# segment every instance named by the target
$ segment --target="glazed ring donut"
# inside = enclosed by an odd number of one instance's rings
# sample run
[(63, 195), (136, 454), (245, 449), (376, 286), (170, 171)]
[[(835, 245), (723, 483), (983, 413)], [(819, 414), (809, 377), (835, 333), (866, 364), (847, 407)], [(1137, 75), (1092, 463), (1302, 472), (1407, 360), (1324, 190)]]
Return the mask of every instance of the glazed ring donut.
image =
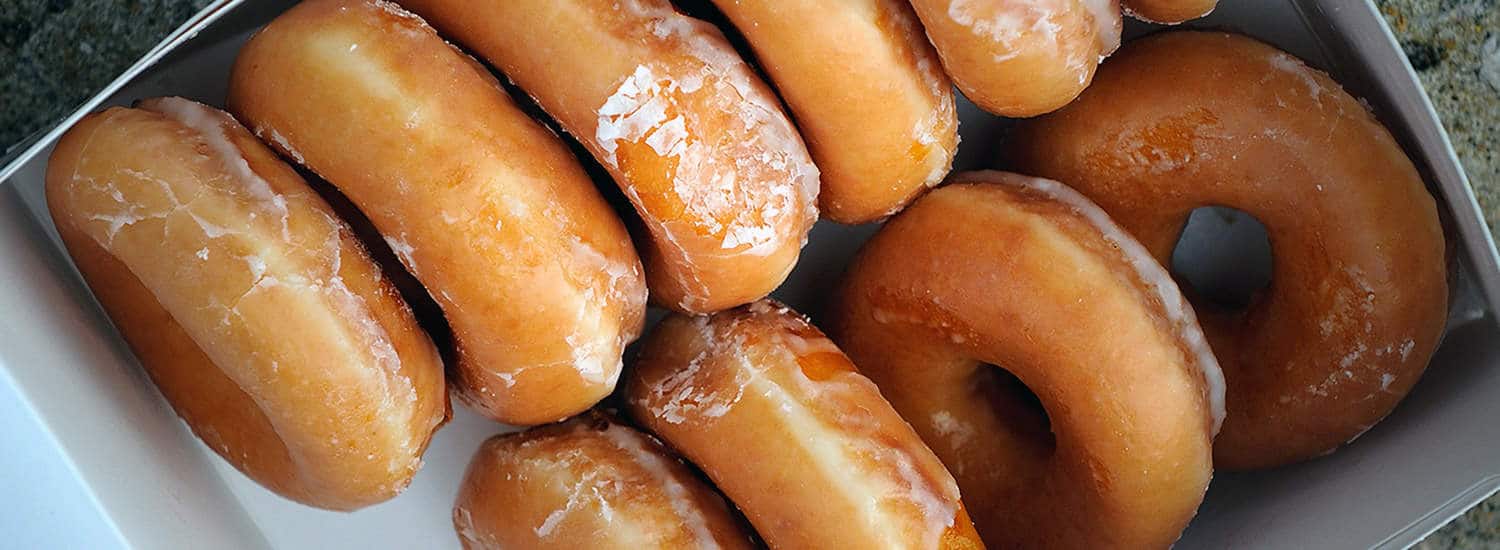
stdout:
[(420, 455), (449, 412), (441, 359), (408, 308), (350, 230), (301, 178), (227, 114), (182, 98), (143, 100), (136, 109), (114, 108), (84, 118), (60, 139), (46, 169), (46, 200), (60, 235), (83, 276), (162, 394), (206, 445), (256, 482), (289, 499), (320, 508), (351, 510), (389, 499), (404, 489), (420, 465)]
[(484, 442), (472, 460), (461, 485), (453, 512), (454, 525), (465, 550), (513, 548), (542, 549), (634, 549), (693, 550), (706, 548), (749, 549), (756, 547), (723, 499), (656, 440), (600, 414), (590, 412), (562, 423), (494, 437)]
[(885, 218), (903, 207), (921, 191), (940, 182), (949, 171), (958, 142), (957, 121), (951, 85), (908, 3), (903, 0), (714, 0), (717, 5), (749, 42), (759, 61), (793, 113), (821, 174), (820, 209), (825, 217), (841, 223), (865, 223)]
[[(831, 311), (831, 330), (836, 340), (954, 473), (986, 545), (997, 548), (1164, 548), (1176, 540), (1200, 504), (1212, 473), (1211, 441), (1223, 413), (1221, 375), (1193, 316), (1166, 271), (1095, 206), (1060, 183), (995, 172), (959, 174), (888, 222), (858, 253)], [(1002, 373), (998, 365), (1034, 392), (1047, 416), (1028, 408)]]
[(1122, 22), (1117, 0), (911, 0), (948, 73), (967, 98), (986, 111), (1008, 117), (1029, 117), (1056, 110), (1071, 101), (1087, 86), (1100, 61), (1119, 46)]
[(1125, 13), (1137, 19), (1148, 22), (1166, 24), (1175, 24), (1206, 16), (1214, 10), (1218, 0), (1122, 0)]
[(239, 54), (230, 79), (229, 105), (260, 137), (331, 182), (368, 216), (400, 259), (440, 305), (452, 329), (457, 350), (455, 384), (458, 396), (485, 415), (509, 424), (549, 423), (585, 410), (612, 391), (620, 373), (622, 349), (638, 335), (644, 318), (645, 283), (627, 231), (562, 141), (519, 109), (484, 68), (446, 43), (418, 18), (387, 2), (367, 0), (310, 0), (293, 7), (256, 34)]
[(818, 171), (775, 96), (713, 26), (678, 13), (667, 0), (571, 0), (476, 2), (469, 0), (408, 0), (403, 3), (488, 59), (523, 89), (601, 162), (641, 215), (648, 237), (642, 244), (653, 302), (685, 312), (711, 312), (751, 302), (772, 292), (788, 275), (817, 216)]
[(1073, 183), (1143, 242), (1158, 260), (1167, 263), (1190, 211), (1205, 205), (1229, 206), (1253, 215), (1266, 226), (1274, 258), (1271, 284), (1242, 311), (1218, 311), (1198, 300), (1206, 330), (1228, 377), (1228, 420), (1216, 443), (1216, 465), (1233, 469), (1271, 467), (1325, 454), (1359, 435), (1390, 412), (1421, 375), (1443, 331), (1447, 307), (1445, 246), (1435, 204), (1411, 162), (1371, 113), (1327, 76), (1287, 54), (1249, 38), (1223, 33), (1173, 32), (1133, 42), (1105, 67), (1094, 87), (1067, 110), (1022, 126), (1009, 149), (1020, 169)]
[(736, 504), (772, 548), (875, 548), (976, 549), (981, 547), (951, 475), (875, 388), (826, 337), (799, 315), (772, 301), (764, 301), (706, 317), (669, 316), (647, 337), (623, 390), (632, 416), (699, 467)]

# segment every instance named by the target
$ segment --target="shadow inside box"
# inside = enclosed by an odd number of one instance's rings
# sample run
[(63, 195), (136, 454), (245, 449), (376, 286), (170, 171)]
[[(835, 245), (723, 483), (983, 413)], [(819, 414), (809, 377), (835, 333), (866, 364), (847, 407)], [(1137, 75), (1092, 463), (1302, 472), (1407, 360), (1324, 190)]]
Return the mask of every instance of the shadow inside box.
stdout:
[[(1183, 548), (1258, 547), (1268, 533), (1291, 526), (1326, 525), (1329, 518), (1304, 513), (1304, 504), (1314, 500), (1321, 504), (1308, 510), (1325, 510), (1332, 499), (1348, 510), (1348, 521), (1337, 531), (1323, 536), (1333, 547), (1404, 546), (1396, 540), (1416, 540), (1493, 492), (1500, 478), (1500, 456), (1488, 461), (1444, 449), (1457, 438), (1480, 445), (1500, 439), (1500, 422), (1476, 422), (1472, 419), (1493, 414), (1494, 390), (1500, 387), (1500, 350), (1494, 347), (1494, 319), (1486, 317), (1450, 328), (1424, 376), (1391, 415), (1357, 439), (1326, 456), (1283, 467), (1251, 472), (1217, 472), (1198, 515), (1177, 546)], [(1456, 471), (1482, 472), (1459, 485), (1446, 479), (1439, 483), (1423, 472)], [(1383, 540), (1358, 540), (1379, 532), (1370, 526), (1405, 527)], [(1436, 510), (1414, 503), (1435, 501), (1454, 494), (1460, 495)], [(1367, 480), (1373, 491), (1347, 489), (1349, 479)], [(1371, 494), (1379, 494), (1379, 501), (1370, 501)], [(1433, 427), (1452, 427), (1451, 432)]]

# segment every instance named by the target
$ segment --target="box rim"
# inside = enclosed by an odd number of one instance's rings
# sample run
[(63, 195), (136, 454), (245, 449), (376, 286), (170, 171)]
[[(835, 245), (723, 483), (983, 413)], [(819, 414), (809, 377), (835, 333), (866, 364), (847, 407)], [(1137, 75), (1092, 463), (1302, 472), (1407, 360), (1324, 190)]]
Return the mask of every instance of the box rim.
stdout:
[[(1470, 259), (1468, 267), (1479, 280), (1486, 304), (1492, 314), (1500, 313), (1500, 255), (1465, 168), (1425, 86), (1401, 48), (1399, 42), (1373, 0), (1365, 0), (1361, 11), (1358, 4), (1347, 4), (1342, 0), (1315, 0), (1319, 6), (1338, 11), (1353, 7), (1356, 13), (1378, 27), (1384, 36), (1348, 36), (1350, 42), (1391, 49), (1396, 54), (1405, 77), (1381, 83), (1387, 94), (1417, 100), (1416, 110), (1425, 117), (1401, 120), (1411, 132), (1423, 132), (1436, 139), (1431, 150), (1424, 146), (1422, 153), (1435, 155), (1432, 177), (1448, 208)], [(247, 0), (215, 0), (170, 33), (121, 74), (48, 130), (20, 144), (7, 159), (0, 159), (0, 186), (7, 185), (21, 167), (33, 161), (58, 140), (64, 132), (183, 44), (243, 4)], [(1500, 488), (1500, 476), (1490, 476), (1481, 480), (1440, 507), (1402, 527), (1374, 547), (1408, 547), (1440, 528)], [(108, 507), (91, 490), (89, 494), (103, 521), (128, 544), (129, 540), (115, 523)], [(51, 442), (57, 446), (70, 468), (75, 468), (70, 453), (52, 436)], [(0, 369), (0, 383), (17, 384), (8, 369)], [(42, 420), (22, 392), (22, 402), (38, 421)]]

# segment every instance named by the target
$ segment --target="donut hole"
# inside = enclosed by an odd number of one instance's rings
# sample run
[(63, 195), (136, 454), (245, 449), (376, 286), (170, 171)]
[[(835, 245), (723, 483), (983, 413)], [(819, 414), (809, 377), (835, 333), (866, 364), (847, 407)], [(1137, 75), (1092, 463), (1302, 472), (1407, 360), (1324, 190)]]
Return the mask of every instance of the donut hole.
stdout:
[(1040, 398), (1017, 377), (1002, 367), (986, 363), (980, 370), (977, 385), (980, 392), (993, 406), (997, 416), (1018, 433), (1035, 442), (1040, 449), (1050, 450), (1055, 447), (1055, 437), (1051, 429), (1050, 419)]
[(1253, 216), (1240, 210), (1219, 206), (1207, 206), (1193, 210), (1172, 252), (1170, 270), (1185, 292), (1198, 303), (1206, 303), (1229, 311), (1239, 311), (1248, 307), (1257, 295), (1271, 284), (1273, 262), (1271, 245), (1265, 226)]

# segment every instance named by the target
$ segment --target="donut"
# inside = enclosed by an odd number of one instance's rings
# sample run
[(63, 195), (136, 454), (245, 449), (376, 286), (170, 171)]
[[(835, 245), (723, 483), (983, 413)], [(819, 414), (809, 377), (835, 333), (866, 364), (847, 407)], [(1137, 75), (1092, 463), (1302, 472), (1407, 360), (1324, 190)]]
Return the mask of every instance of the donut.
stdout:
[(646, 235), (641, 244), (652, 301), (683, 312), (706, 313), (748, 303), (773, 291), (790, 274), (817, 214), (818, 170), (774, 95), (713, 25), (679, 14), (667, 0), (556, 0), (544, 2), (475, 2), (464, 0), (409, 0), (402, 3), (493, 63), (584, 145), (607, 170), (639, 213)]
[(1058, 182), (996, 172), (958, 174), (892, 219), (859, 250), (829, 310), (831, 335), (954, 474), (986, 545), (998, 548), (1163, 548), (1175, 541), (1196, 511), (1212, 475), (1212, 437), (1224, 414), (1222, 376), (1190, 309), (1169, 276), (1143, 249), (1088, 200)]
[(1153, 23), (1166, 24), (1175, 24), (1202, 17), (1212, 12), (1216, 6), (1218, 0), (1122, 0), (1122, 6), (1125, 13), (1139, 20)]
[(748, 519), (772, 548), (884, 548), (981, 549), (951, 474), (837, 347), (803, 317), (767, 299), (710, 316), (689, 317), (678, 313), (665, 318), (646, 338), (625, 383), (624, 394), (630, 416), (701, 468)]
[(182, 98), (142, 100), (136, 108), (112, 108), (85, 117), (61, 137), (46, 167), (46, 203), (61, 239), (87, 283), (160, 392), (205, 445), (257, 483), (288, 499), (319, 508), (353, 510), (392, 498), (407, 486), (433, 433), (449, 415), (442, 363), (434, 345), (350, 229), (298, 174), (227, 114)]
[(522, 425), (556, 421), (585, 410), (612, 391), (620, 373), (622, 349), (640, 333), (646, 301), (644, 277), (626, 229), (563, 142), (521, 110), (486, 69), (445, 42), (420, 19), (388, 2), (365, 0), (312, 0), (296, 5), (257, 33), (242, 50), (232, 69), (228, 100), (231, 111), (281, 152), (325, 178), (365, 213), (403, 263), (439, 304), (453, 332), (457, 358), (453, 376), (457, 397), (483, 414), (504, 423)]
[(1445, 244), (1435, 204), (1410, 160), (1370, 112), (1329, 77), (1288, 54), (1250, 38), (1233, 34), (1183, 31), (1159, 34), (1132, 43), (1107, 65), (1090, 91), (1062, 112), (1021, 125), (1006, 147), (1017, 169), (1068, 182), (1096, 202), (1145, 245), (1160, 262), (1167, 264), (1190, 211), (1205, 205), (1228, 206), (1255, 216), (1266, 227), (1274, 261), (1271, 283), (1243, 309), (1227, 310), (1195, 297), (1194, 301), (1228, 380), (1228, 419), (1215, 444), (1216, 466), (1229, 469), (1267, 468), (1326, 454), (1363, 433), (1393, 409), (1421, 375), (1443, 332), (1447, 307)]
[(949, 74), (965, 96), (985, 111), (1006, 117), (1029, 117), (1056, 110), (1071, 101), (1087, 86), (1100, 61), (1119, 46), (1122, 22), (1117, 0), (914, 0), (910, 1)]
[(867, 223), (888, 217), (948, 174), (958, 142), (957, 121), (951, 85), (909, 5), (904, 0), (715, 0), (715, 4), (752, 45), (756, 58), (792, 112), (821, 175), (820, 210), (825, 217), (844, 224)]
[(494, 437), (484, 442), (472, 460), (463, 479), (453, 511), (454, 524), (463, 547), (468, 550), (511, 548), (548, 549), (746, 549), (756, 548), (723, 499), (655, 439), (594, 411), (563, 422)]

